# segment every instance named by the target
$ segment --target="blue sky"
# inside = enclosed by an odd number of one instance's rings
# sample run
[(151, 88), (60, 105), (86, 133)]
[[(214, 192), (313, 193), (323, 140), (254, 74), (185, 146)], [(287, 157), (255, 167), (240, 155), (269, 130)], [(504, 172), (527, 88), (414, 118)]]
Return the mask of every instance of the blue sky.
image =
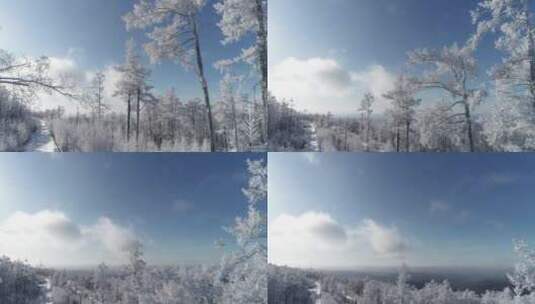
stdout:
[[(404, 261), (413, 266), (459, 266), (496, 267), (511, 266), (513, 262), (512, 242), (513, 238), (522, 238), (534, 245), (535, 240), (533, 236), (535, 207), (532, 195), (535, 183), (535, 156), (526, 154), (413, 154), (409, 155), (377, 154), (269, 154), (269, 192), (270, 258), (272, 262), (307, 267), (336, 267), (395, 266)], [(285, 249), (285, 244), (295, 238), (306, 239), (301, 249)], [(294, 230), (288, 229), (293, 225), (306, 228)]]
[[(39, 56), (44, 55), (52, 57), (73, 59), (78, 70), (92, 71), (123, 63), (125, 44), (130, 37), (134, 37), (139, 44), (147, 41), (144, 33), (140, 31), (127, 32), (121, 17), (132, 9), (134, 1), (102, 0), (87, 1), (79, 0), (54, 0), (40, 1), (22, 0), (16, 1), (0, 0), (0, 44), (2, 48), (20, 55)], [(214, 0), (209, 0), (201, 15), (201, 39), (208, 81), (213, 95), (217, 95), (221, 75), (212, 65), (216, 61), (237, 56), (243, 47), (248, 47), (253, 39), (249, 37), (240, 42), (224, 46), (220, 43), (223, 37), (217, 23), (220, 18), (213, 9)], [(185, 99), (202, 96), (194, 73), (185, 71), (181, 66), (169, 61), (165, 61), (153, 67), (153, 84), (160, 91), (172, 86), (176, 87), (178, 95)], [(237, 71), (242, 73), (245, 67), (241, 66)], [(143, 57), (148, 65), (148, 57)]]
[[(222, 253), (213, 245), (217, 239), (226, 240), (232, 249), (232, 237), (221, 228), (231, 225), (235, 217), (246, 214), (247, 200), (240, 191), (247, 184), (246, 159), (263, 158), (262, 154), (215, 154), (211, 155), (191, 154), (72, 154), (57, 156), (49, 156), (45, 154), (5, 154), (0, 157), (0, 237), (7, 253), (53, 265), (85, 265), (104, 258), (109, 262), (122, 261), (121, 257), (108, 242), (105, 235), (101, 241), (93, 239), (104, 231), (118, 242), (131, 236), (139, 237), (146, 247), (149, 262), (156, 264), (185, 263), (213, 263)], [(32, 226), (42, 234), (51, 227), (63, 227), (82, 231), (82, 236), (64, 244), (54, 230), (39, 239), (50, 239), (49, 243), (58, 243), (57, 247), (40, 244), (26, 244), (25, 253), (17, 252), (17, 248), (9, 248), (9, 237), (1, 232), (10, 231), (11, 238), (19, 234), (29, 240), (38, 235), (32, 235)], [(94, 255), (82, 252), (86, 243), (94, 244)], [(73, 253), (57, 259), (58, 254), (55, 250)], [(110, 219), (111, 223), (100, 221), (103, 217)], [(26, 217), (14, 216), (18, 212)]]
[[(329, 111), (341, 113), (356, 110), (361, 94), (367, 90), (378, 93), (386, 87), (385, 82), (391, 81), (390, 74), (402, 71), (405, 67), (406, 53), (411, 50), (424, 47), (433, 48), (449, 45), (455, 42), (461, 44), (465, 42), (474, 30), (469, 12), (476, 7), (478, 0), (456, 0), (450, 1), (430, 0), (333, 0), (317, 1), (297, 0), (293, 1), (271, 0), (269, 14), (269, 50), (271, 78), (270, 86), (277, 96), (294, 98), (297, 107), (314, 112)], [(329, 81), (321, 81), (311, 86), (315, 92), (301, 93), (299, 89), (305, 79), (314, 83), (313, 74), (331, 69), (331, 76), (336, 73), (358, 74), (357, 81), (345, 83), (357, 87), (343, 95), (344, 85), (328, 87)], [(491, 65), (499, 62), (501, 56), (493, 47), (493, 39), (486, 39), (477, 54), (477, 58), (480, 62), (482, 79), (486, 78), (486, 71)], [(295, 72), (295, 66), (287, 61), (291, 56), (301, 61), (300, 70), (306, 70), (302, 75)], [(318, 58), (335, 61), (339, 66), (335, 69), (326, 62), (315, 64), (307, 60)], [(301, 84), (293, 87), (287, 84), (297, 79)], [(295, 77), (289, 77), (293, 73)]]

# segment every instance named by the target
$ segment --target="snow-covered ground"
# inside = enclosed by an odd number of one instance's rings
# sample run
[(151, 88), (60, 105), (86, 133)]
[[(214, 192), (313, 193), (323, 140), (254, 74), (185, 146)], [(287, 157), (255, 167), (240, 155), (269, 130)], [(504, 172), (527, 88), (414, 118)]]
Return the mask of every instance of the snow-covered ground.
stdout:
[[(322, 292), (321, 283), (318, 281), (315, 282), (315, 287), (309, 290), (315, 295), (315, 304), (336, 304), (337, 302), (334, 297), (330, 294), (325, 292)], [(349, 297), (348, 300), (350, 299)]]
[(309, 127), (310, 133), (311, 134), (310, 138), (309, 147), (310, 151), (315, 152), (320, 152), (319, 146), (316, 129), (316, 125), (314, 123), (310, 123), (308, 127)]
[(315, 302), (316, 304), (320, 304), (322, 303), (321, 296), (321, 283), (318, 281), (315, 282), (315, 287), (309, 290), (316, 296), (316, 300)]
[(47, 124), (43, 119), (39, 119), (39, 126), (37, 130), (32, 135), (30, 139), (24, 148), (24, 151), (29, 152), (58, 152), (57, 147), (51, 135), (50, 130)]
[(41, 283), (41, 288), (45, 290), (46, 297), (45, 298), (43, 303), (41, 304), (54, 304), (52, 300), (52, 290), (51, 283), (49, 278), (46, 278), (44, 283), (42, 285)]

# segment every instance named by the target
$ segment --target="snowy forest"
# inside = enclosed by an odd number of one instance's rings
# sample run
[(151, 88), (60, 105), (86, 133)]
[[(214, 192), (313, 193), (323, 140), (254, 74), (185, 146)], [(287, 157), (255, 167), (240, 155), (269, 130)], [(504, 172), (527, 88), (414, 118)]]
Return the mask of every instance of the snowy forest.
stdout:
[(337, 275), (336, 273), (316, 270), (304, 270), (280, 266), (269, 265), (268, 298), (268, 303), (275, 304), (382, 304), (461, 304), (528, 304), (535, 303), (535, 251), (522, 241), (514, 241), (514, 249), (517, 256), (517, 261), (511, 273), (507, 274), (508, 286), (501, 290), (488, 290), (477, 293), (473, 290), (453, 288), (447, 280), (440, 282), (433, 281), (427, 282), (420, 288), (411, 285), (411, 269), (404, 264), (401, 266), (396, 280), (390, 281), (371, 279), (354, 278), (346, 275)]
[[(46, 56), (37, 58), (16, 55), (7, 50), (0, 50), (0, 151), (92, 152), (97, 151), (266, 151), (267, 132), (267, 0), (222, 0), (218, 1), (178, 0), (138, 0), (123, 18), (123, 24), (129, 33), (146, 33), (147, 42), (142, 43), (132, 38), (126, 42), (123, 63), (114, 67), (114, 72), (120, 75), (113, 88), (106, 87), (106, 73), (99, 71), (92, 73), (91, 79), (81, 79), (67, 72), (57, 73), (51, 70), (51, 59)], [(214, 63), (206, 62), (202, 43), (211, 38), (202, 36), (200, 15), (212, 9), (219, 18), (217, 25), (224, 39), (219, 42), (221, 46), (252, 40), (252, 45), (243, 49), (232, 58), (221, 59)], [(181, 99), (175, 87), (156, 92), (151, 77), (151, 68), (157, 64), (175, 65), (193, 74), (198, 81), (198, 98), (187, 100)], [(45, 93), (67, 98), (81, 109), (75, 113), (66, 113), (64, 108), (35, 110), (33, 104)], [(222, 73), (220, 83), (208, 83), (205, 73), (210, 67)], [(110, 105), (109, 94), (123, 101), (119, 112)], [(144, 55), (150, 59), (150, 65), (144, 64)]]
[[(333, 115), (329, 113), (313, 114), (292, 110), (292, 101), (280, 98), (274, 120), (283, 119), (269, 138), (277, 143), (271, 148), (283, 151), (364, 151), (399, 152), (442, 152), (459, 151), (470, 152), (501, 151), (512, 152), (535, 150), (535, 3), (530, 0), (480, 0), (470, 13), (474, 29), (465, 33), (469, 38), (465, 41), (458, 41), (440, 48), (421, 48), (408, 52), (405, 68), (396, 78), (391, 89), (380, 96), (365, 93), (360, 100), (355, 100), (355, 112), (342, 115)], [(483, 44), (491, 41), (502, 58), (489, 70), (479, 70), (478, 52)], [(374, 105), (379, 98), (388, 101), (388, 108), (383, 112), (374, 111)]]
[[(267, 172), (263, 160), (248, 161), (248, 186), (242, 190), (248, 201), (247, 215), (237, 217), (233, 226), (224, 229), (235, 238), (236, 249), (226, 250), (218, 265), (186, 265), (164, 266), (149, 265), (144, 258), (143, 244), (139, 241), (134, 242), (124, 250), (124, 266), (109, 266), (103, 263), (91, 270), (53, 269), (42, 266), (31, 266), (25, 262), (13, 261), (6, 257), (0, 258), (0, 303), (5, 304), (137, 304), (145, 303), (160, 304), (180, 303), (197, 304), (223, 303), (236, 304), (267, 303), (267, 258), (265, 209), (267, 190)], [(214, 246), (224, 248), (225, 244), (218, 240), (214, 240)]]

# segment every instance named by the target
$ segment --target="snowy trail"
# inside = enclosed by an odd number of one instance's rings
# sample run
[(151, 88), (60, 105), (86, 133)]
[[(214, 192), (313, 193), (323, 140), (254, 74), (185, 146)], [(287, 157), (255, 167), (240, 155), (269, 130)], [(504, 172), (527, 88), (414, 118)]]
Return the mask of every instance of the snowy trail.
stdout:
[(310, 290), (310, 291), (316, 295), (316, 299), (315, 303), (317, 304), (321, 304), (322, 303), (321, 296), (321, 283), (318, 281), (315, 282), (315, 287)]
[(39, 126), (37, 130), (32, 135), (30, 139), (24, 148), (24, 152), (58, 152), (57, 147), (51, 135), (49, 128), (47, 124), (43, 119), (39, 119)]
[(44, 284), (41, 284), (41, 288), (45, 290), (46, 296), (43, 303), (41, 304), (54, 304), (52, 300), (52, 294), (51, 283), (49, 278), (46, 278)]
[(311, 134), (311, 138), (309, 144), (309, 148), (311, 152), (320, 152), (318, 140), (317, 136), (316, 127), (314, 123), (309, 123), (309, 127)]

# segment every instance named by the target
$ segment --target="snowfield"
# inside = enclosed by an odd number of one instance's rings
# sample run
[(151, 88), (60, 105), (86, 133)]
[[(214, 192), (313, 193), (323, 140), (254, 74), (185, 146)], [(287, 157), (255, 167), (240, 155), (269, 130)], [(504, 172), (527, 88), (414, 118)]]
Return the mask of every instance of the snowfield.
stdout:
[(45, 304), (54, 304), (52, 298), (52, 288), (50, 278), (46, 278), (44, 283), (39, 286), (42, 288), (43, 292), (45, 295), (45, 301), (42, 303)]
[(57, 147), (51, 135), (50, 129), (49, 129), (48, 125), (44, 119), (39, 119), (39, 126), (37, 130), (32, 135), (30, 139), (26, 145), (23, 151), (30, 152), (58, 152)]
[(509, 285), (502, 290), (482, 290), (478, 292), (469, 289), (463, 290), (454, 287), (446, 280), (438, 282), (432, 280), (419, 287), (413, 286), (409, 280), (412, 275), (405, 264), (399, 270), (397, 281), (393, 281), (363, 277), (349, 277), (345, 274), (341, 275), (331, 272), (298, 269), (282, 266), (269, 265), (269, 296), (268, 303), (273, 304), (301, 303), (306, 304), (438, 304), (535, 304), (535, 250), (529, 248), (525, 242), (516, 240), (513, 245), (517, 258), (513, 273), (507, 274)]

